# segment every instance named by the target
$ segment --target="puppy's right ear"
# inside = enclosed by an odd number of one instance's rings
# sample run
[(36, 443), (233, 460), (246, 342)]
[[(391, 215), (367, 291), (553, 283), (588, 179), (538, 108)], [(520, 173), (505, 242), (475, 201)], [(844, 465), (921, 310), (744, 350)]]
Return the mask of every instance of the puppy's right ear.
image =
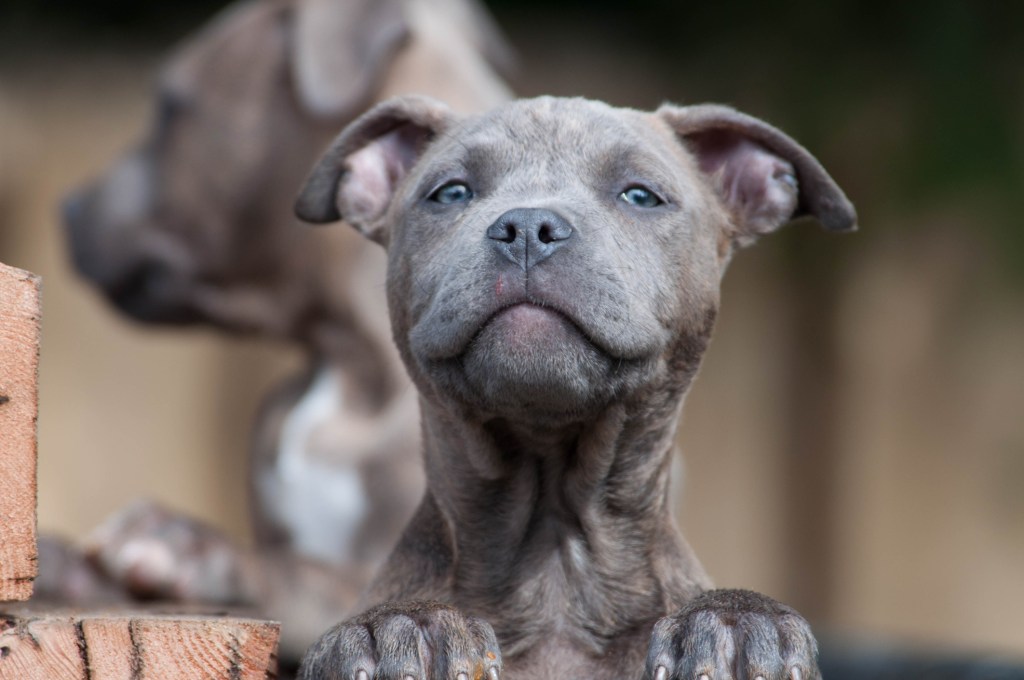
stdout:
[(402, 96), (385, 101), (371, 109), (344, 129), (317, 163), (300, 193), (295, 206), (296, 215), (306, 222), (325, 223), (343, 219), (373, 240), (386, 246), (388, 237), (383, 219), (399, 186), (432, 139), (455, 121), (455, 113), (443, 103), (423, 96)]

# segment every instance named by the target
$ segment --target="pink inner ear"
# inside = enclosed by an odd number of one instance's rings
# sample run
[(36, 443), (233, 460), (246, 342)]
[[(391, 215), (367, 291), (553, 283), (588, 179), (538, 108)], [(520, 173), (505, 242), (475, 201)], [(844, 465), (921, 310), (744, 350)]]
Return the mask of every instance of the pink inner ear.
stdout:
[(724, 201), (739, 221), (739, 228), (754, 233), (767, 233), (779, 227), (792, 217), (798, 207), (799, 193), (795, 170), (792, 164), (745, 137), (726, 131), (715, 131), (691, 136), (701, 170), (711, 176)]
[(388, 170), (388, 165), (384, 150), (379, 143), (373, 143), (348, 157), (346, 176), (340, 184), (338, 192), (338, 204), (343, 215), (351, 221), (361, 223), (383, 215), (393, 189)]
[(381, 217), (386, 211), (401, 181), (415, 161), (426, 136), (424, 131), (411, 125), (404, 125), (375, 139), (364, 147), (348, 156), (346, 164), (346, 173), (338, 188), (338, 204), (341, 214), (352, 223), (365, 224)]

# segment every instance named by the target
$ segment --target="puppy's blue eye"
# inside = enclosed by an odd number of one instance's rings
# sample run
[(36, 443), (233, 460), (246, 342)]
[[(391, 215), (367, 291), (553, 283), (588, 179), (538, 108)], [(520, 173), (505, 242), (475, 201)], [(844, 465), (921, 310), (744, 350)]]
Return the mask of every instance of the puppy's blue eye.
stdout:
[(438, 203), (445, 204), (450, 204), (469, 201), (473, 196), (473, 192), (466, 184), (459, 182), (450, 182), (437, 189), (434, 193), (430, 195), (429, 199)]
[(622, 192), (619, 196), (619, 198), (632, 205), (645, 208), (652, 208), (664, 203), (653, 191), (641, 186), (631, 186)]

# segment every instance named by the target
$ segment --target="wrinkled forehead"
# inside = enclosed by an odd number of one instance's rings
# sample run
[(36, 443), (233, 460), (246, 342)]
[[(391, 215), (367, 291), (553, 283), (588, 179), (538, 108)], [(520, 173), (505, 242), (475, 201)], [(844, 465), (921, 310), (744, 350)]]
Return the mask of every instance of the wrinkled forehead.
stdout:
[(692, 161), (682, 145), (677, 142), (668, 127), (652, 114), (629, 109), (614, 108), (603, 103), (581, 99), (544, 98), (516, 101), (480, 116), (468, 119), (447, 135), (439, 155), (445, 161), (464, 166), (468, 171), (485, 170), (487, 176), (556, 173), (563, 180), (583, 179), (597, 175), (644, 175), (663, 184), (677, 183), (694, 169)]

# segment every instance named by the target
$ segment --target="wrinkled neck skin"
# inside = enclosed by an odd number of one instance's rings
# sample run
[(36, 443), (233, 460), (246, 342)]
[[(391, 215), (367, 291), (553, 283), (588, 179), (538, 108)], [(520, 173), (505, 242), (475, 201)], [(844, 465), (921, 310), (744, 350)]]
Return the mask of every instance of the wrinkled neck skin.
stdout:
[[(547, 429), (494, 417), (473, 417), (460, 406), (421, 400), (429, 495), (370, 599), (439, 599), (490, 622), (499, 636), (507, 677), (546, 677), (587, 668), (591, 677), (638, 676), (653, 622), (709, 586), (709, 580), (673, 523), (669, 494), (669, 475), (677, 417), (683, 400), (686, 386), (645, 389), (646, 395), (609, 405), (585, 421)], [(415, 538), (431, 531), (444, 531), (446, 546), (431, 545), (423, 563), (435, 568), (443, 551), (448, 563), (422, 582), (411, 583), (407, 571), (417, 563)]]

